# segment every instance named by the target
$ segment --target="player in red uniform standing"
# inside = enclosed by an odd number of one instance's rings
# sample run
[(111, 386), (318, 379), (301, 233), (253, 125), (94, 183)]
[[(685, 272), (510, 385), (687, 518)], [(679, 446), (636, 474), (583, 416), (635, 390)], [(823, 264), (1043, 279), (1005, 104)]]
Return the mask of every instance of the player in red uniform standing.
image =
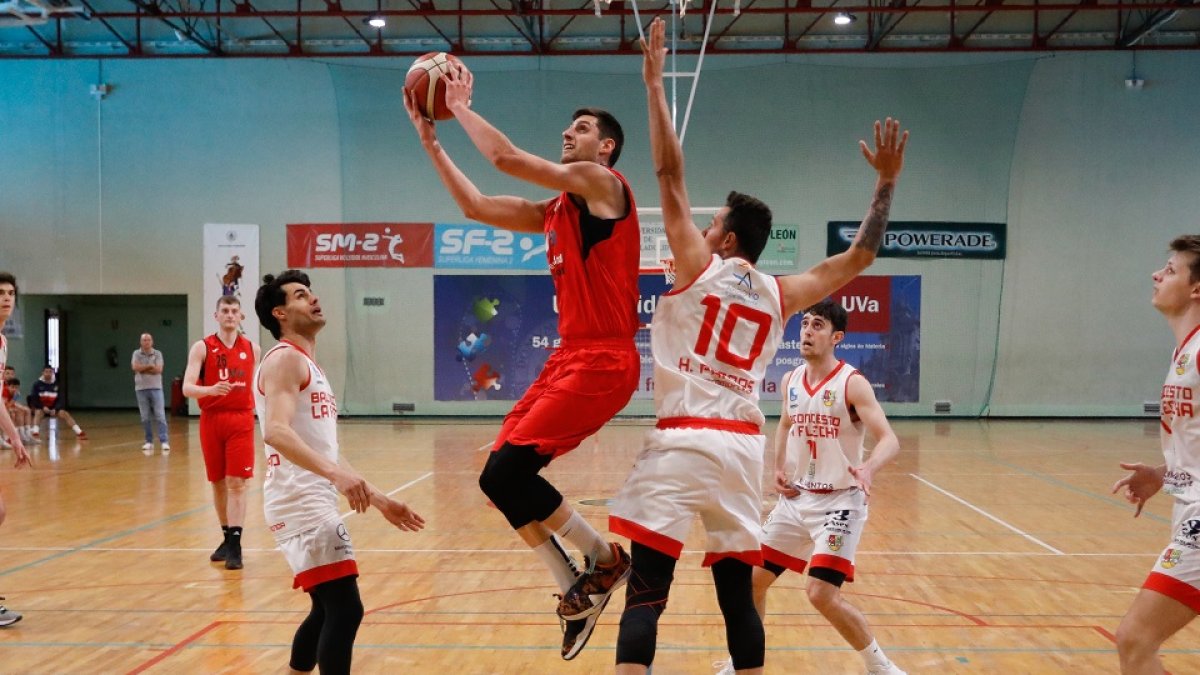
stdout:
[(243, 568), (241, 538), (246, 508), (246, 480), (253, 476), (254, 460), (254, 403), (250, 387), (255, 366), (259, 360), (261, 349), (238, 331), (244, 317), (239, 299), (233, 296), (222, 296), (217, 303), (215, 314), (219, 327), (217, 332), (193, 344), (189, 352), (183, 387), (184, 396), (198, 399), (200, 409), (200, 438), (208, 479), (213, 488), (214, 503), (223, 534), (223, 543), (209, 556), (212, 562), (224, 561), (226, 569), (234, 570)]
[(567, 540), (584, 554), (589, 605), (564, 623), (562, 658), (571, 659), (582, 649), (612, 591), (627, 579), (629, 557), (617, 543), (610, 544), (564, 500), (561, 494), (538, 474), (552, 459), (577, 447), (625, 406), (636, 388), (640, 365), (633, 338), (638, 327), (636, 310), (640, 233), (633, 194), (623, 176), (613, 169), (622, 149), (623, 133), (617, 120), (607, 111), (591, 108), (578, 110), (562, 135), (562, 152), (558, 164), (525, 152), (470, 108), (473, 75), (465, 68), (448, 75), (446, 103), (479, 151), (500, 171), (561, 194), (538, 203), (515, 196), (484, 196), (450, 159), (438, 141), (433, 124), (421, 117), (413, 100), (406, 95), (405, 106), (437, 173), (467, 218), (504, 229), (546, 234), (548, 263), (558, 300), (560, 347), (550, 357), (540, 375), (506, 417), (479, 480), (481, 489), (549, 568), (564, 593), (580, 574), (574, 560), (565, 552), (556, 537)]

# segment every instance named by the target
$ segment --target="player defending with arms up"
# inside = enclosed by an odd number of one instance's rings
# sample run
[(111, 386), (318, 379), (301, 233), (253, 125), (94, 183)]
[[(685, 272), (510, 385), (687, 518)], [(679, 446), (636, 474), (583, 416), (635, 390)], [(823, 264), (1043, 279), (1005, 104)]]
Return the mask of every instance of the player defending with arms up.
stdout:
[(1173, 497), (1172, 536), (1120, 624), (1116, 634), (1122, 674), (1145, 675), (1164, 673), (1158, 652), (1163, 643), (1193, 620), (1200, 611), (1200, 421), (1195, 416), (1200, 394), (1200, 235), (1183, 235), (1171, 242), (1167, 265), (1153, 274), (1153, 306), (1163, 314), (1175, 337), (1176, 346), (1161, 394), (1161, 445), (1166, 462), (1157, 466), (1122, 462), (1121, 467), (1133, 472), (1112, 487), (1137, 507), (1135, 517), (1140, 514), (1146, 501), (1160, 491)]
[(294, 634), (289, 673), (308, 673), (319, 665), (321, 675), (347, 675), (351, 672), (352, 646), (364, 613), (356, 579), (358, 574), (350, 538), (338, 510), (338, 492), (348, 497), (351, 508), (361, 514), (374, 505), (390, 523), (403, 530), (422, 530), (425, 521), (405, 504), (388, 497), (364, 479), (340, 456), (337, 435), (337, 405), (330, 382), (314, 359), (317, 335), (326, 322), (307, 275), (297, 270), (286, 270), (277, 277), (266, 276), (256, 295), (255, 310), (260, 321), (280, 343), (264, 355), (255, 377), (254, 396), (265, 444), (267, 470), (263, 488), (264, 511), (270, 531), (295, 574), (293, 586), (311, 594), (312, 610)]
[[(765, 203), (735, 192), (702, 234), (693, 223), (685, 182), (682, 149), (672, 126), (663, 87), (664, 23), (657, 18), (643, 47), (652, 152), (661, 195), (665, 231), (676, 263), (675, 287), (658, 303), (652, 327), (657, 428), (648, 434), (644, 449), (613, 506), (610, 529), (633, 540), (632, 567), (616, 650), (618, 674), (645, 673), (654, 660), (658, 619), (666, 605), (675, 567), (694, 516), (700, 515), (707, 531), (705, 565), (711, 565), (733, 665), (739, 672), (762, 673), (765, 645), (762, 623), (752, 603), (751, 566), (762, 562), (759, 541), (762, 468), (765, 438), (760, 431), (764, 418), (757, 404), (758, 390), (787, 318), (845, 284), (873, 261), (885, 230), (896, 179), (900, 172), (907, 133), (901, 136), (897, 122), (876, 123), (875, 153), (861, 143), (864, 156), (879, 174), (872, 205), (850, 249), (824, 261), (804, 273), (775, 279), (753, 268), (770, 235), (771, 215)], [(563, 598), (566, 604), (577, 598), (578, 584)]]
[(610, 544), (538, 473), (554, 458), (571, 450), (602, 427), (628, 403), (637, 385), (640, 363), (633, 339), (639, 324), (636, 311), (640, 235), (633, 193), (623, 177), (613, 169), (622, 149), (623, 131), (613, 115), (595, 108), (579, 109), (562, 135), (562, 153), (558, 164), (524, 152), (470, 108), (472, 76), (464, 67), (447, 75), (446, 104), (479, 150), (499, 171), (561, 194), (537, 203), (513, 196), (484, 196), (450, 159), (438, 141), (433, 124), (420, 115), (410, 92), (405, 99), (406, 109), (439, 176), (466, 217), (500, 228), (546, 234), (549, 267), (558, 300), (560, 347), (553, 352), (539, 376), (506, 417), (479, 480), (480, 487), (525, 542), (550, 569), (560, 589), (566, 592), (579, 574), (575, 561), (564, 551), (557, 536), (576, 546), (585, 557), (583, 602), (564, 616), (562, 656), (569, 661), (582, 649), (611, 593), (627, 578), (629, 557), (617, 543)]

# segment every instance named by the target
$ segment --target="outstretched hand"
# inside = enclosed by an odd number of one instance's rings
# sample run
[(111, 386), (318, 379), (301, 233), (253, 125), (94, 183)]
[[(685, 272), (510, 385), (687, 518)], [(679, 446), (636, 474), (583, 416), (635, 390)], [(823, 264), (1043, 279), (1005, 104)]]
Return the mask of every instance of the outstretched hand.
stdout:
[(446, 82), (446, 106), (452, 112), (457, 114), (461, 111), (469, 109), (471, 104), (473, 87), (473, 74), (465, 65), (457, 64), (458, 68), (452, 67), (442, 77)]
[(16, 459), (14, 467), (18, 469), (24, 466), (32, 467), (32, 462), (23, 443), (19, 437), (12, 440), (12, 445)]
[(380, 510), (384, 517), (392, 524), (401, 530), (412, 531), (418, 531), (424, 528), (425, 520), (405, 503), (389, 498)]
[(909, 135), (907, 130), (900, 133), (900, 122), (889, 117), (882, 123), (877, 120), (874, 125), (874, 137), (875, 151), (871, 150), (865, 141), (859, 141), (860, 150), (867, 161), (878, 172), (880, 179), (887, 181), (894, 181), (900, 174), (903, 164), (905, 146)]
[(429, 120), (420, 112), (420, 108), (415, 99), (415, 93), (405, 88), (403, 95), (404, 105), (407, 113), (423, 144), (431, 144), (437, 141), (436, 133), (433, 121)]
[(1122, 469), (1133, 471), (1130, 475), (1117, 481), (1113, 486), (1112, 493), (1117, 495), (1118, 491), (1129, 502), (1136, 505), (1135, 518), (1139, 516), (1143, 509), (1146, 501), (1163, 488), (1163, 481), (1159, 469), (1142, 463), (1119, 463)]
[(652, 22), (649, 29), (649, 44), (644, 37), (639, 40), (643, 54), (643, 78), (646, 84), (651, 85), (662, 81), (666, 53), (665, 42), (665, 24), (661, 18), (655, 18)]

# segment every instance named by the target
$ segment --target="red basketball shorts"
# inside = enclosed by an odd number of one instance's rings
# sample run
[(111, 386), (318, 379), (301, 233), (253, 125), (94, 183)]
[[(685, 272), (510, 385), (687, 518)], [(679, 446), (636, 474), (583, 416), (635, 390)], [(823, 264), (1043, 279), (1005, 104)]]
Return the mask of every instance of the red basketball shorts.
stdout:
[(561, 348), (552, 353), (538, 377), (506, 417), (493, 449), (498, 449), (506, 443), (535, 446), (537, 452), (554, 458), (575, 448), (586, 438), (594, 434), (628, 403), (636, 389), (640, 372), (639, 355), (630, 339), (593, 342), (587, 346)]
[(255, 420), (253, 411), (205, 411), (200, 414), (200, 440), (209, 482), (216, 482), (228, 477), (249, 478), (253, 476), (255, 450), (254, 435)]

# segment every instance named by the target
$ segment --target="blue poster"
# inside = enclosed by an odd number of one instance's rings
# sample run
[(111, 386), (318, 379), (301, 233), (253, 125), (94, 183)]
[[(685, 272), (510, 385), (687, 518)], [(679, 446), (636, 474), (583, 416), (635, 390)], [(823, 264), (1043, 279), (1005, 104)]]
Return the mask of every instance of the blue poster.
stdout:
[[(486, 275), (434, 275), (435, 323), (435, 401), (518, 400), (540, 372), (551, 350), (558, 346), (556, 299), (549, 275), (508, 276)], [(848, 310), (847, 336), (837, 349), (837, 355), (860, 370), (872, 383), (880, 401), (911, 402), (919, 400), (920, 346), (920, 276), (866, 276), (857, 278), (832, 296)], [(641, 371), (634, 399), (652, 399), (654, 385), (649, 326), (660, 297), (669, 289), (662, 275), (641, 275), (637, 308), (640, 326), (634, 338), (641, 357)], [(799, 316), (788, 321), (784, 336), (760, 386), (761, 400), (778, 401), (781, 397), (779, 386), (783, 375), (801, 364)]]
[[(552, 349), (558, 346), (556, 299), (550, 275), (434, 275), (434, 359), (435, 401), (491, 400), (518, 400), (538, 376)], [(663, 275), (640, 276), (638, 307), (640, 326), (635, 339), (642, 356), (642, 372), (635, 398), (652, 398), (652, 364), (649, 358), (649, 324), (659, 296), (668, 289)]]

